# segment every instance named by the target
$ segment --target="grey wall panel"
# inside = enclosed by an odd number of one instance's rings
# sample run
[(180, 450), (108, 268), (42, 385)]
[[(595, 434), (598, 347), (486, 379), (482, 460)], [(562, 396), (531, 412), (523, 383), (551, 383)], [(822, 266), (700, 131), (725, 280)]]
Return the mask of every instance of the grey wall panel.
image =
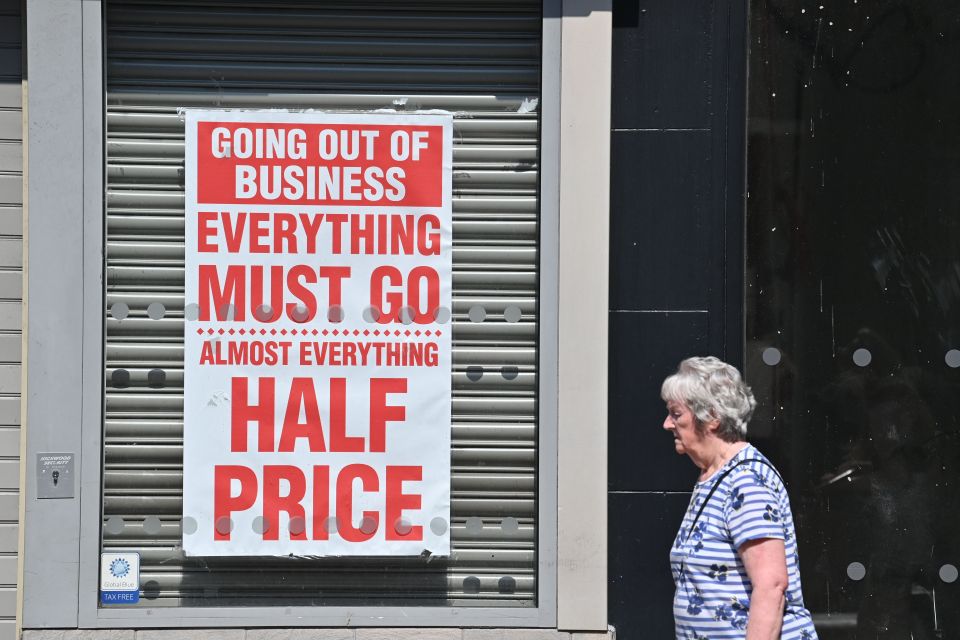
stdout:
[[(5, 172), (14, 172), (18, 173), (22, 172), (22, 146), (20, 142), (12, 141), (10, 142), (0, 142), (0, 171)], [(0, 139), (4, 140), (8, 140), (8, 135), (17, 133), (17, 131), (12, 129), (5, 131), (0, 128)], [(0, 125), (4, 124), (0, 121)]]
[(0, 588), (0, 611), (8, 612), (15, 612), (9, 617), (0, 619), (0, 640), (17, 640), (15, 620), (16, 602), (16, 591), (15, 587), (7, 587), (5, 588)]
[(19, 393), (21, 384), (21, 369), (19, 364), (0, 364), (0, 392), (7, 393)]
[(17, 559), (16, 555), (9, 555), (5, 556), (0, 556), (0, 584), (7, 585), (16, 585), (17, 581)]
[[(15, 554), (17, 552), (18, 536), (18, 527), (16, 523), (4, 523), (0, 525), (0, 553), (11, 553)], [(0, 611), (2, 611), (3, 601), (0, 597)]]
[[(29, 227), (29, 274), (30, 326), (26, 353), (30, 364), (25, 370), (31, 397), (25, 407), (25, 420), (31, 427), (24, 432), (26, 456), (23, 461), (26, 477), (35, 472), (36, 453), (54, 451), (76, 452), (76, 468), (82, 468), (80, 418), (83, 408), (83, 327), (79, 310), (84, 308), (83, 257), (83, 111), (79, 103), (84, 84), (81, 10), (84, 2), (73, 0), (30, 0), (26, 14), (25, 48), (30, 80), (25, 136), (30, 144), (28, 175), (30, 196)], [(37, 500), (35, 482), (24, 485), (22, 620), (25, 626), (69, 628), (77, 626), (80, 510), (80, 499)]]
[(7, 78), (0, 78), (0, 109), (20, 109), (22, 96), (22, 87), (20, 81), (14, 82)]
[(21, 269), (6, 271), (0, 271), (0, 299), (12, 300), (19, 301), (22, 297), (23, 276)]
[[(0, 237), (0, 268), (15, 269), (21, 269), (23, 260), (22, 241), (19, 237), (11, 238)], [(6, 297), (4, 292), (0, 291), (0, 297)]]
[(18, 108), (12, 110), (0, 111), (0, 139), (5, 140), (22, 140), (22, 113)]
[[(23, 289), (22, 270), (23, 256), (22, 243), (23, 227), (22, 208), (18, 206), (22, 199), (23, 148), (21, 143), (23, 131), (20, 76), (21, 72), (22, 16), (17, 14), (20, 2), (7, 2), (0, 16), (0, 73), (6, 77), (0, 89), (0, 169), (3, 175), (0, 200), (0, 209), (0, 300), (7, 300), (11, 310), (19, 307)], [(19, 365), (22, 355), (22, 340), (19, 322), (0, 328), (0, 392), (0, 449), (0, 548), (0, 636), (0, 640), (15, 638), (18, 539), (20, 447), (20, 381)]]
[[(19, 396), (20, 382), (21, 337), (22, 257), (22, 197), (22, 96), (20, 80), (21, 60), (21, 15), (0, 15), (0, 82), (0, 301), (0, 351), (0, 414), (0, 487), (0, 566), (0, 639), (15, 639), (16, 632), (17, 546), (19, 507), (20, 400)], [(6, 14), (14, 7), (6, 5), (1, 12)]]
[(21, 204), (23, 195), (22, 176), (19, 174), (0, 174), (0, 204)]
[(0, 611), (15, 611), (16, 603), (16, 588), (5, 587), (0, 589)]
[(0, 331), (20, 331), (22, 323), (21, 310), (21, 303), (18, 301), (15, 302), (5, 301), (0, 303)]
[(0, 462), (0, 490), (7, 491), (13, 490), (14, 491), (18, 490), (19, 484), (19, 460), (2, 459)]
[[(18, 206), (0, 206), (0, 236), (15, 236), (20, 237), (22, 234), (22, 207)], [(0, 284), (0, 288), (2, 288), (3, 284)]]
[[(20, 400), (19, 396), (0, 396), (0, 426), (16, 426), (20, 424)], [(4, 514), (9, 513), (3, 510), (11, 504), (15, 513), (18, 510), (17, 501), (13, 500), (8, 503), (4, 501), (4, 496), (0, 495), (0, 514)]]
[[(15, 638), (19, 501), (20, 467), (20, 397), (21, 324), (22, 270), (22, 211), (19, 205), (22, 200), (22, 124), (20, 71), (21, 15), (0, 15), (0, 75), (7, 76), (0, 81), (0, 301), (0, 352), (0, 442), (0, 559), (0, 640)], [(6, 3), (0, 13), (9, 14), (18, 3)]]
[[(19, 451), (20, 437), (20, 430), (16, 427), (6, 427), (0, 426), (0, 451), (8, 452)], [(10, 515), (0, 513), (0, 522), (6, 519), (3, 515)]]
[[(19, 363), (21, 358), (22, 345), (21, 344), (22, 340), (20, 334), (8, 334), (0, 333), (0, 363)], [(5, 450), (0, 445), (0, 453)]]

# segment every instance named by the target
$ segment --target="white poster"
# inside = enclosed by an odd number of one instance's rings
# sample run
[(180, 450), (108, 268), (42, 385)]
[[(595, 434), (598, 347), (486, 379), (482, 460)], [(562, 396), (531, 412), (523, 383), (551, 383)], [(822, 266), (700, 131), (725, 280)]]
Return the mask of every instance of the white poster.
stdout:
[(449, 554), (451, 394), (452, 162), (452, 117), (444, 115), (389, 115), (187, 110), (186, 125), (183, 548), (190, 556), (365, 556)]

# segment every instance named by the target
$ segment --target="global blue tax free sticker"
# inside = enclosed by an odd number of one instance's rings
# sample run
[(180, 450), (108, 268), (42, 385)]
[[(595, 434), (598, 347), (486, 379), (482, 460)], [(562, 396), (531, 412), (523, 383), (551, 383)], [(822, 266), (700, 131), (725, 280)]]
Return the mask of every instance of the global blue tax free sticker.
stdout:
[(140, 554), (133, 552), (123, 553), (102, 553), (100, 571), (100, 600), (102, 604), (133, 604), (139, 602), (140, 586)]

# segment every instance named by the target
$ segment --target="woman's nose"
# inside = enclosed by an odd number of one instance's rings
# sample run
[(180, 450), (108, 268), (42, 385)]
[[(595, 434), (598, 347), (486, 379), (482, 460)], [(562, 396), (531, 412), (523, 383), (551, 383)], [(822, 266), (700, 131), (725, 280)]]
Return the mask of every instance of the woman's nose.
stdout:
[(666, 416), (666, 417), (662, 426), (664, 430), (669, 430), (673, 428), (673, 425), (670, 416)]

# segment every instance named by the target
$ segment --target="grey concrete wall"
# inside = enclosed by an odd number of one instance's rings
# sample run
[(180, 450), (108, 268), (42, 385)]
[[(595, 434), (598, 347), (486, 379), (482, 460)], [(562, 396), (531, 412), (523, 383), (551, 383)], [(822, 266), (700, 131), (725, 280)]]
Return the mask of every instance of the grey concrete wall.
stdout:
[(21, 64), (22, 25), (19, 2), (4, 2), (0, 7), (0, 640), (15, 638), (19, 493), (20, 411), (21, 370), (21, 311), (23, 267), (22, 228), (22, 79)]

